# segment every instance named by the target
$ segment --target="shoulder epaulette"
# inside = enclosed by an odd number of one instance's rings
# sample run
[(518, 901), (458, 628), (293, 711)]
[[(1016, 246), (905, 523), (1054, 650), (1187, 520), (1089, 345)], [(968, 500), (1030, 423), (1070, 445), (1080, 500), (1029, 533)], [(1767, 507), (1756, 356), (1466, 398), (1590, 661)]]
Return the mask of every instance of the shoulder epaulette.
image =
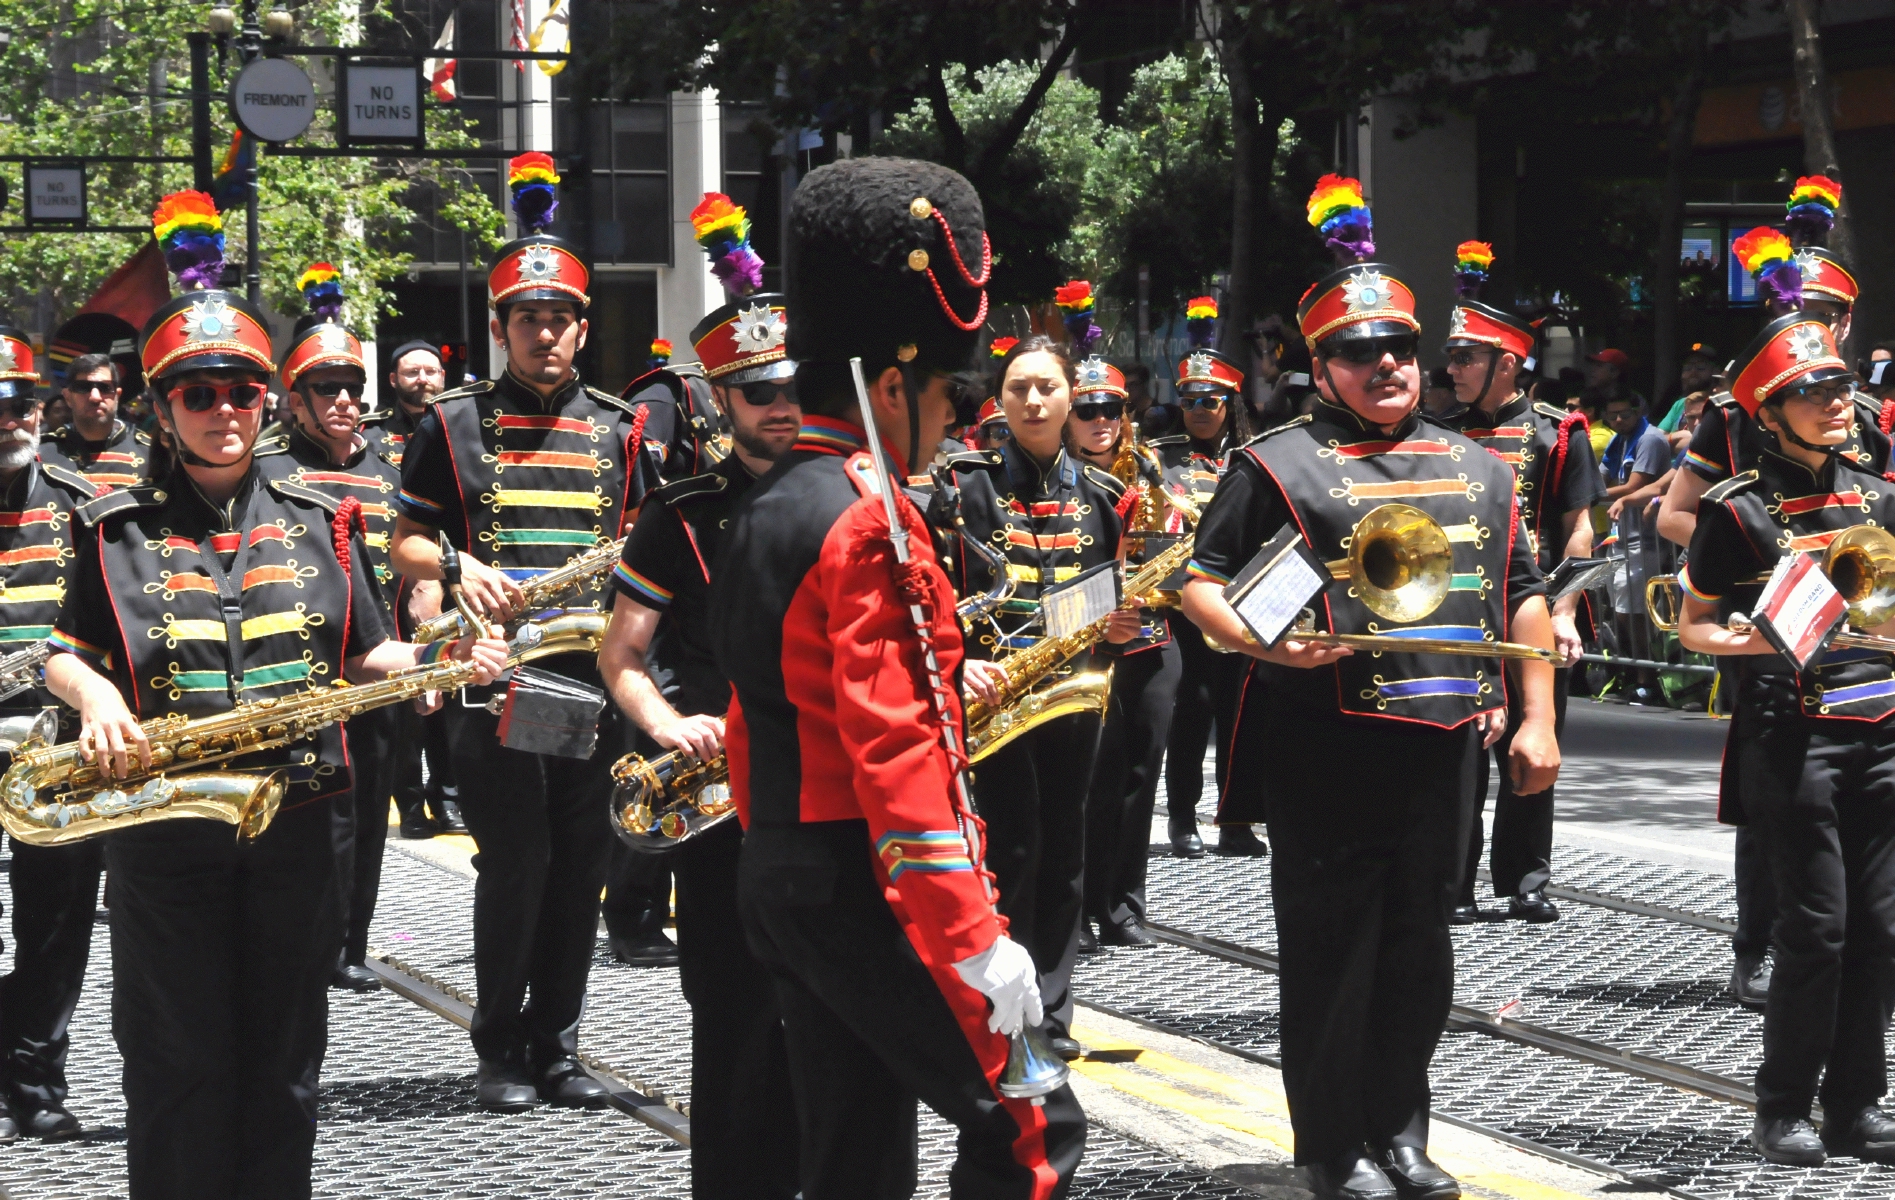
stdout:
[(1188, 434), (1170, 434), (1146, 439), (1145, 444), (1149, 446), (1158, 446), (1182, 444), (1189, 442)]
[(1313, 418), (1308, 414), (1304, 414), (1289, 421), (1267, 429), (1255, 435), (1246, 445), (1255, 445), (1266, 439), (1310, 423)]
[(1090, 464), (1082, 464), (1084, 475), (1095, 483), (1109, 490), (1115, 499), (1123, 494), (1127, 485), (1109, 472), (1100, 469)]
[(1753, 469), (1736, 475), (1713, 486), (1705, 493), (1703, 499), (1712, 502), (1720, 502), (1745, 490), (1756, 483), (1760, 477), (1758, 471)]
[(359, 427), (372, 427), (377, 426), (386, 421), (393, 411), (389, 409), (378, 409), (360, 417)]
[(142, 445), (149, 447), (154, 446), (154, 440), (150, 431), (146, 429), (141, 428), (134, 430), (134, 441)]
[[(1455, 432), (1461, 432), (1460, 427), (1452, 422), (1451, 417), (1436, 414), (1423, 409), (1418, 415), (1421, 422), (1435, 427)], [(1275, 432), (1274, 428), (1267, 432)]]
[(676, 404), (686, 396), (686, 389), (682, 379), (666, 368), (654, 368), (628, 382), (618, 395), (619, 399), (628, 404), (649, 387), (660, 384)]
[(265, 480), (266, 486), (281, 496), (303, 500), (317, 505), (332, 514), (338, 511), (342, 498), (286, 479), (271, 477)]
[(101, 495), (98, 486), (78, 472), (58, 463), (48, 462), (41, 458), (40, 463), (40, 471), (42, 475), (72, 491), (86, 501)]
[(1545, 402), (1535, 401), (1532, 405), (1533, 411), (1558, 423), (1568, 418), (1572, 414), (1567, 410), (1559, 408)]
[(1709, 405), (1723, 407), (1738, 407), (1737, 401), (1732, 393), (1726, 391), (1716, 393), (1709, 398)]
[(972, 451), (950, 455), (943, 461), (950, 470), (1004, 469), (1004, 458), (998, 451)]
[(109, 492), (79, 505), (75, 511), (77, 518), (88, 527), (93, 527), (108, 517), (137, 508), (158, 507), (166, 502), (169, 493), (162, 487), (154, 484), (142, 484)]
[(635, 411), (630, 404), (618, 397), (587, 385), (583, 385), (583, 392), (590, 399), (600, 404), (631, 415)]
[(286, 453), (289, 447), (289, 438), (287, 434), (277, 434), (261, 438), (253, 445), (253, 455), (264, 456)]
[(494, 380), (477, 380), (464, 386), (441, 393), (432, 403), (438, 403), (449, 400), (482, 395), (492, 391), (496, 385)]
[(671, 481), (651, 491), (647, 497), (669, 505), (674, 505), (679, 502), (701, 496), (722, 493), (730, 484), (726, 477), (715, 472), (708, 472)]

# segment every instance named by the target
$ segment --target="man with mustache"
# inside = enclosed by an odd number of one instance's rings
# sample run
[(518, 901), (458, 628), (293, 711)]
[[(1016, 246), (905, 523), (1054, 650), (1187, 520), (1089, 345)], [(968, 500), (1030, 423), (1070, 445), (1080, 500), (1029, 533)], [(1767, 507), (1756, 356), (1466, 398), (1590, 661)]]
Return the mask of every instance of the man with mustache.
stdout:
[[(65, 1106), (68, 1023), (78, 1001), (89, 954), (102, 862), (102, 845), (95, 840), (62, 847), (31, 846), (14, 839), (9, 882), (13, 900), (14, 969), (0, 985), (0, 1141), (11, 1141), (21, 1132), (47, 1139), (77, 1136), (81, 1125)], [(0, 564), (0, 584), (8, 599), (0, 627), (0, 654), (13, 654), (45, 639), (64, 606), (72, 579), (75, 508), (94, 495), (94, 487), (55, 454), (36, 464), (43, 413), (35, 394), (35, 365), (26, 334), (0, 326)], [(0, 718), (29, 716), (57, 702), (41, 685), (0, 702)], [(98, 370), (95, 364), (69, 377), (88, 378)], [(116, 397), (115, 384), (104, 389)]]
[[(667, 483), (647, 496), (614, 575), (615, 615), (600, 655), (600, 671), (620, 709), (661, 752), (678, 751), (703, 762), (722, 755), (731, 684), (717, 665), (709, 630), (709, 596), (723, 533), (739, 501), (795, 442), (802, 427), (792, 363), (785, 353), (786, 312), (782, 295), (740, 294), (701, 320), (692, 337), (717, 404), (733, 430), (733, 453), (707, 473)], [(798, 1191), (797, 1144), (781, 1018), (768, 972), (749, 954), (737, 908), (737, 868), (744, 835), (737, 820), (726, 820), (660, 859), (617, 843), (605, 919), (612, 930), (614, 902), (648, 896), (641, 869), (668, 861), (676, 883), (677, 956), (692, 1015), (692, 1193), (696, 1200), (788, 1200)], [(669, 908), (659, 897), (657, 915)]]
[(151, 437), (118, 417), (121, 394), (119, 369), (108, 354), (87, 354), (74, 359), (68, 368), (62, 391), (72, 418), (42, 438), (42, 461), (50, 451), (97, 486), (108, 489), (131, 486), (143, 477), (150, 453)]

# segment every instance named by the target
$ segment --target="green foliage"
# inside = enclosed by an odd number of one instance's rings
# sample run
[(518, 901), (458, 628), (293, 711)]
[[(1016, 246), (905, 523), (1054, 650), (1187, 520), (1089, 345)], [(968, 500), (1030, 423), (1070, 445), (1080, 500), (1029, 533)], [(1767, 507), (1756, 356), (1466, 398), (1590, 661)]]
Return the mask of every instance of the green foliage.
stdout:
[[(15, 34), (0, 53), (0, 154), (189, 156), (190, 150), (189, 55), (184, 33), (202, 26), (209, 5), (137, 0), (0, 0), (0, 26)], [(406, 272), (409, 256), (395, 248), (416, 217), (402, 200), (418, 182), (441, 188), (443, 216), (469, 231), (482, 248), (497, 244), (502, 219), (494, 205), (442, 160), (265, 157), (261, 158), (260, 215), (265, 301), (287, 316), (303, 311), (295, 279), (311, 261), (327, 260), (343, 270), (347, 319), (365, 332), (393, 308), (386, 284)], [(0, 308), (16, 323), (49, 333), (145, 240), (140, 235), (43, 234), (0, 238)], [(88, 203), (93, 224), (146, 225), (161, 196), (192, 185), (190, 165), (102, 164), (89, 170)], [(296, 7), (300, 40), (314, 45), (354, 42), (361, 18), (351, 0), (317, 0)], [(233, 127), (222, 93), (237, 65), (233, 54), (222, 77), (213, 61), (213, 158), (220, 162)], [(456, 111), (430, 107), (427, 114), (429, 143), (446, 147), (475, 145)], [(234, 261), (245, 256), (243, 210), (225, 213), (227, 254)], [(331, 142), (333, 109), (324, 103), (303, 144)], [(321, 91), (330, 59), (301, 59)], [(4, 172), (13, 196), (21, 191), (19, 168), (9, 163)], [(20, 201), (9, 201), (6, 224), (19, 222)]]
[[(1066, 243), (1082, 219), (1086, 191), (1103, 134), (1097, 91), (1075, 79), (1056, 79), (1015, 146), (994, 168), (981, 194), (996, 263), (992, 290), (996, 302), (1044, 303), (1073, 270)], [(1039, 64), (1009, 63), (972, 72), (950, 71), (946, 80), (952, 112), (965, 134), (969, 157), (977, 156), (1015, 113), (1039, 72)], [(921, 101), (898, 118), (875, 147), (877, 153), (942, 161), (946, 151), (929, 105)]]

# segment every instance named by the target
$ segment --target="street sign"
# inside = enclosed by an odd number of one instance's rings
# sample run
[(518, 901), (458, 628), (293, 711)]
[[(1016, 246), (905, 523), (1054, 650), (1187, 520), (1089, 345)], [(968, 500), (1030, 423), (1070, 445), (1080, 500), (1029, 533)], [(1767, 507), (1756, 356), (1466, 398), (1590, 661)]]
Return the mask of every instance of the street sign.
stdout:
[(85, 169), (81, 166), (56, 166), (26, 165), (25, 170), (27, 201), (25, 217), (29, 223), (85, 224), (86, 216)]
[(366, 65), (342, 59), (338, 92), (338, 118), (339, 140), (343, 145), (368, 143), (420, 145), (424, 140), (422, 103), (423, 77), (417, 65), (385, 66)]
[(243, 67), (232, 84), (230, 102), (236, 121), (245, 132), (265, 142), (282, 143), (298, 137), (308, 128), (315, 114), (315, 94), (309, 78), (302, 69), (286, 59), (258, 57)]

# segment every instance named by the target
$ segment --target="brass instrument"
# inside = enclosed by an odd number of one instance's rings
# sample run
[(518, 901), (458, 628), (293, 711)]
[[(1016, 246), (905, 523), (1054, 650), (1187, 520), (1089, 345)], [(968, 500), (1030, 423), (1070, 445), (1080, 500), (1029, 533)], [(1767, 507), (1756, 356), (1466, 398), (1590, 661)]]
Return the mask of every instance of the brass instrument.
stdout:
[[(930, 466), (930, 474), (938, 499), (951, 510), (953, 525), (963, 544), (986, 564), (994, 580), (988, 591), (978, 596), (971, 596), (956, 605), (956, 614), (964, 631), (970, 629), (973, 622), (989, 616), (1009, 600), (1016, 589), (1017, 583), (1002, 552), (969, 534), (959, 507), (959, 493), (947, 468), (939, 463)], [(937, 524), (945, 518), (945, 514), (938, 513), (931, 507), (932, 521)]]
[[(521, 610), (527, 614), (558, 607), (562, 601), (576, 599), (600, 577), (610, 572), (618, 562), (624, 546), (624, 537), (581, 553), (563, 565), (520, 584), (524, 600)], [(465, 636), (472, 627), (465, 610), (458, 607), (421, 623), (413, 635), (413, 642), (420, 644)]]
[[(996, 706), (973, 698), (964, 701), (969, 761), (978, 762), (1023, 734), (1055, 718), (1080, 712), (1104, 712), (1110, 695), (1111, 671), (1083, 672), (1038, 688), (1041, 681), (1104, 637), (1109, 615), (1063, 638), (1048, 637), (997, 661), (1007, 674)], [(1123, 608), (1148, 607), (1146, 596), (1190, 559), (1195, 538), (1189, 534), (1138, 568), (1125, 584)]]
[(648, 760), (636, 754), (626, 754), (610, 768), (616, 784), (610, 803), (612, 827), (620, 839), (635, 852), (662, 853), (734, 816), (737, 808), (730, 797), (727, 760), (722, 754), (704, 763), (679, 750)]
[[(240, 837), (252, 840), (272, 821), (286, 789), (285, 772), (219, 772), (202, 768), (247, 754), (291, 745), (334, 723), (432, 691), (453, 691), (476, 678), (472, 662), (448, 661), (400, 671), (374, 683), (328, 687), (291, 696), (241, 703), (227, 712), (194, 719), (171, 714), (141, 724), (150, 745), (151, 767), (134, 766), (126, 779), (109, 779), (82, 758), (75, 743), (52, 745), (50, 725), (22, 735), (9, 770), (0, 779), (0, 828), (29, 845), (59, 845), (159, 820), (198, 817), (236, 825)], [(578, 649), (596, 653), (609, 619), (605, 614), (576, 612), (548, 624), (523, 626), (509, 647), (508, 666)], [(0, 750), (7, 731), (0, 728)]]
[(51, 644), (43, 640), (27, 648), (0, 657), (0, 701), (8, 700), (37, 686), (40, 681), (40, 672), (51, 652)]
[[(1895, 638), (1859, 631), (1886, 623), (1895, 617), (1895, 534), (1876, 526), (1862, 524), (1845, 529), (1825, 549), (1820, 568), (1847, 604), (1845, 627), (1831, 638), (1830, 645), (1895, 652)], [(1646, 610), (1654, 626), (1662, 632), (1675, 632), (1682, 612), (1682, 589), (1676, 574), (1649, 577), (1646, 584)], [(1765, 572), (1740, 582), (1746, 585), (1766, 584), (1773, 573)], [(1741, 620), (1733, 615), (1729, 628), (1739, 632), (1751, 626), (1747, 619)]]

